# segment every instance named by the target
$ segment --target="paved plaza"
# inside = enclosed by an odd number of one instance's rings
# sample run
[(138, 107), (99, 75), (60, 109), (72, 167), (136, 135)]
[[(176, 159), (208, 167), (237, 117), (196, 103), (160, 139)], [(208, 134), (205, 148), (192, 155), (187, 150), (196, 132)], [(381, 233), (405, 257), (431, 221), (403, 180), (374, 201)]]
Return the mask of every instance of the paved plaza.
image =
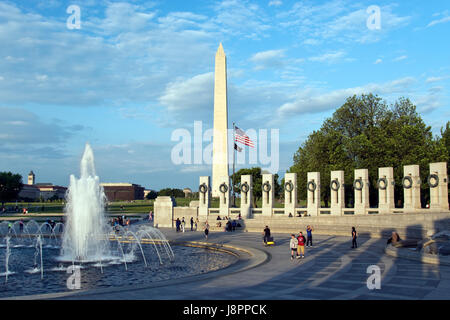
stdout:
[[(261, 234), (238, 232), (233, 233), (211, 232), (207, 242), (226, 246), (248, 248), (253, 254), (239, 263), (226, 269), (195, 277), (161, 282), (143, 287), (138, 285), (132, 287), (63, 294), (38, 295), (32, 298), (45, 299), (87, 299), (91, 300), (130, 299), (199, 300), (203, 299), (234, 300), (271, 300), (280, 299), (284, 300), (335, 299), (384, 299), (450, 299), (450, 266), (433, 265), (389, 256), (384, 253), (385, 239), (358, 239), (359, 245), (358, 249), (351, 249), (351, 237), (315, 235), (313, 248), (306, 248), (306, 255), (305, 259), (290, 260), (289, 241), (289, 234), (275, 234), (276, 247), (263, 247)], [(202, 232), (177, 233), (171, 229), (161, 229), (168, 239), (176, 241), (189, 241), (206, 242)], [(369, 276), (366, 269), (371, 265), (378, 265), (382, 271), (381, 290), (368, 290), (366, 283)]]

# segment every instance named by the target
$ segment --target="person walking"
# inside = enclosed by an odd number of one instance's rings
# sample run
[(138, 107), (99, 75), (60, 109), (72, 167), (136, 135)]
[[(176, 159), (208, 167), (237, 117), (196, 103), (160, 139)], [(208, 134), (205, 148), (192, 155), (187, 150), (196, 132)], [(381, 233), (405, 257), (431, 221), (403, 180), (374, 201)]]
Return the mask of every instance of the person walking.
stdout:
[(176, 221), (176, 232), (179, 232), (180, 230), (180, 228), (181, 222), (179, 218), (178, 218), (174, 221)]
[(209, 229), (209, 225), (207, 220), (205, 223), (205, 227), (204, 232), (206, 240), (208, 239)]
[(308, 225), (306, 230), (307, 232), (307, 238), (306, 245), (307, 247), (311, 246), (311, 247), (313, 246), (312, 241), (312, 234), (313, 228), (309, 225)]
[(191, 227), (191, 231), (193, 231), (194, 220), (193, 217), (191, 217), (190, 222)]
[(298, 241), (295, 237), (295, 234), (291, 234), (290, 246), (291, 254), (291, 260), (295, 259), (294, 258), (294, 253), (298, 258), (297, 246), (298, 248)]
[(269, 227), (266, 225), (264, 230), (262, 234), (264, 235), (263, 240), (263, 241), (266, 246), (268, 241), (269, 241), (271, 234)]
[(352, 227), (352, 247), (350, 248), (357, 248), (357, 233), (355, 227)]
[(305, 248), (304, 250), (306, 240), (302, 233), (303, 232), (300, 232), (298, 237), (297, 238), (298, 242), (297, 251), (297, 259), (302, 258), (304, 258), (305, 254)]

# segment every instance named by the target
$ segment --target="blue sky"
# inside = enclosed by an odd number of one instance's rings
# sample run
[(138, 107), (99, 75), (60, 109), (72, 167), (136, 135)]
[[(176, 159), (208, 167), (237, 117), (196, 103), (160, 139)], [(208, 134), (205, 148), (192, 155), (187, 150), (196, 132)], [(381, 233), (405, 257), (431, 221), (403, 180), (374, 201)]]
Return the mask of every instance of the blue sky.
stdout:
[[(86, 141), (90, 142), (94, 150), (98, 175), (103, 182), (133, 182), (156, 190), (164, 187), (197, 188), (199, 175), (211, 175), (209, 165), (176, 165), (171, 162), (171, 150), (178, 143), (170, 140), (172, 132), (182, 127), (192, 131), (194, 120), (203, 121), (204, 130), (212, 126), (214, 57), (221, 41), (227, 54), (229, 101), (229, 123), (235, 122), (242, 129), (280, 129), (280, 163), (278, 172), (281, 176), (292, 163), (293, 154), (312, 131), (320, 128), (323, 121), (351, 95), (374, 92), (390, 103), (402, 96), (410, 97), (435, 135), (450, 117), (450, 41), (450, 4), (446, 1), (352, 1), (348, 0), (306, 1), (269, 0), (265, 1), (226, 0), (222, 1), (118, 1), (88, 0), (78, 1), (38, 0), (0, 1), (0, 170), (17, 172), (25, 176), (31, 169), (37, 174), (37, 181), (67, 185), (71, 173), (79, 174), (79, 163)], [(66, 22), (69, 16), (66, 9), (71, 5), (79, 5), (81, 12), (81, 29), (67, 29)], [(372, 5), (380, 7), (381, 28), (373, 31), (367, 27), (368, 9)]]

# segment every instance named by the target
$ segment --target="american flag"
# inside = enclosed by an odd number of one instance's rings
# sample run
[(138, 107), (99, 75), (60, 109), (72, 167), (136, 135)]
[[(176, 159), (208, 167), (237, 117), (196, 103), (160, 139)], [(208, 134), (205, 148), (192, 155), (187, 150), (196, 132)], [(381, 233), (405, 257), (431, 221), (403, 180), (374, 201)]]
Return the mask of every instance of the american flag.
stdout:
[(246, 135), (244, 131), (235, 126), (235, 141), (251, 147), (253, 148), (254, 146), (254, 144), (252, 140)]

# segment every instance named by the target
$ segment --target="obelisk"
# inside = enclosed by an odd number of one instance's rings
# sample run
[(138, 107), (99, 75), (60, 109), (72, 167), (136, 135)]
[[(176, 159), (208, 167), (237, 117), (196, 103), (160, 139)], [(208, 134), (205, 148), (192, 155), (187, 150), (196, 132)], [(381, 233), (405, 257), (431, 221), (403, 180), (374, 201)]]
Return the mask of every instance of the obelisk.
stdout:
[(213, 152), (212, 179), (212, 197), (219, 197), (220, 195), (219, 187), (223, 182), (225, 176), (228, 180), (228, 141), (227, 136), (228, 130), (227, 99), (227, 85), (226, 62), (226, 57), (226, 56), (221, 42), (216, 53), (215, 62), (215, 74), (214, 97), (214, 119)]

